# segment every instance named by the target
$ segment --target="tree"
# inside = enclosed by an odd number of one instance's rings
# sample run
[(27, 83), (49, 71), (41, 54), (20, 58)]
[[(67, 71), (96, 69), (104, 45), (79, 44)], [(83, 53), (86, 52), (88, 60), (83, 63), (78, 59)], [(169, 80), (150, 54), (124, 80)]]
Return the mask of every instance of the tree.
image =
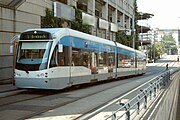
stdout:
[(62, 25), (61, 25), (63, 21), (62, 19), (55, 17), (54, 18), (54, 14), (50, 9), (46, 8), (46, 16), (44, 17), (42, 17), (41, 22), (41, 27), (44, 28), (49, 28), (62, 27)]
[[(54, 14), (52, 10), (51, 12), (51, 10), (47, 8), (46, 11), (46, 16), (44, 17), (42, 17), (41, 26), (43, 28), (55, 28), (59, 27), (58, 28), (62, 27), (62, 22), (63, 24), (65, 20), (61, 18), (54, 17)], [(90, 34), (91, 32), (91, 27), (88, 25), (83, 23), (82, 16), (82, 12), (76, 9), (75, 12), (76, 12), (75, 15), (75, 20), (71, 22), (71, 28), (76, 30)]]
[[(161, 58), (159, 57), (165, 53), (170, 54), (176, 54), (177, 52), (177, 48), (175, 40), (172, 35), (164, 35), (163, 40), (164, 41), (156, 41), (152, 46), (148, 46), (148, 56), (152, 58), (154, 57), (156, 58), (154, 59)], [(155, 52), (155, 56), (154, 55)]]
[(135, 16), (134, 20), (135, 28), (135, 39), (134, 37), (135, 41), (135, 49), (138, 49), (139, 43), (138, 45), (139, 41), (139, 32), (138, 23), (137, 25), (139, 14), (138, 15), (137, 4), (137, 0), (135, 0), (134, 5), (134, 10)]
[(155, 43), (155, 48), (154, 46), (155, 50), (155, 56), (156, 58), (160, 58), (160, 56), (164, 54), (164, 46), (163, 42), (159, 42), (161, 41)]
[(76, 9), (75, 10), (75, 20), (72, 22), (71, 27), (72, 29), (80, 31), (86, 33), (90, 34), (91, 33), (91, 29), (90, 25), (84, 24), (82, 18), (82, 12), (80, 10)]
[(168, 54), (176, 54), (178, 50), (177, 49), (176, 42), (172, 35), (171, 34), (169, 35), (164, 35), (163, 40), (164, 45), (165, 49), (165, 52)]
[(147, 47), (148, 58), (153, 59), (153, 58), (156, 59), (161, 57), (165, 52), (164, 53), (165, 49), (164, 51), (165, 47), (164, 49), (164, 43), (161, 41), (157, 41), (159, 42), (155, 42), (155, 44), (149, 45)]
[(126, 33), (122, 31), (120, 31), (116, 33), (116, 41), (122, 44), (127, 46), (132, 47), (131, 44), (132, 46), (132, 36), (130, 36), (126, 35)]

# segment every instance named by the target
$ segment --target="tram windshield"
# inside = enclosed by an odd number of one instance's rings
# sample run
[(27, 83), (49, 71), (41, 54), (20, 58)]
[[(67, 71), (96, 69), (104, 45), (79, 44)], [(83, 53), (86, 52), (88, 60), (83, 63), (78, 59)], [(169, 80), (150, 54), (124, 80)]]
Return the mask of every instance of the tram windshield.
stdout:
[(33, 71), (45, 69), (47, 68), (47, 64), (50, 50), (52, 42), (53, 41), (39, 41), (41, 42), (33, 41), (22, 41), (24, 42), (19, 42), (18, 50), (17, 52), (16, 69), (23, 70), (27, 71), (25, 72), (32, 71)]

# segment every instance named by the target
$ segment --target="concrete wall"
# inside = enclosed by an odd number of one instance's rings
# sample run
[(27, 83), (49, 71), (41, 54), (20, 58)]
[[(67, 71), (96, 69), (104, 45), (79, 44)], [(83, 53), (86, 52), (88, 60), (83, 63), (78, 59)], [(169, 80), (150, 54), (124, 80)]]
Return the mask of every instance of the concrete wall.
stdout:
[(13, 54), (10, 54), (10, 43), (13, 36), (18, 34), (27, 29), (32, 28), (40, 28), (41, 26), (41, 16), (44, 16), (46, 7), (52, 9), (52, 1), (48, 0), (26, 0), (25, 2), (20, 5), (14, 10), (7, 6), (0, 7), (0, 84), (8, 83), (12, 82), (13, 76), (13, 68), (12, 70), (13, 64)]
[(13, 75), (12, 67), (13, 65), (13, 56), (10, 54), (9, 49), (9, 44), (11, 39), (14, 35), (15, 34), (14, 29), (14, 11), (10, 9), (6, 8), (4, 8), (0, 7), (0, 81), (4, 80), (3, 81), (3, 82), (10, 81), (12, 79)]

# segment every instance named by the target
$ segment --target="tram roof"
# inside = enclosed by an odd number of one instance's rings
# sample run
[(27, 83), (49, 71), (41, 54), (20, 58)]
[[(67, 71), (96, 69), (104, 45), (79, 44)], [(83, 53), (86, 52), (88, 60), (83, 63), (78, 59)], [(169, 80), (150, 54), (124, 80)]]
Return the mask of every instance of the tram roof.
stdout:
[(24, 32), (32, 31), (36, 31), (34, 30), (41, 31), (48, 32), (52, 34), (53, 34), (59, 31), (61, 31), (65, 28), (35, 28), (33, 29), (28, 29)]
[(137, 53), (138, 54), (142, 56), (146, 56), (147, 55), (143, 52), (138, 50), (136, 51)]
[(134, 51), (136, 50), (132, 48), (119, 43), (117, 43), (117, 47), (125, 49), (130, 51)]
[(115, 45), (114, 41), (107, 40), (102, 38), (98, 37), (88, 34), (74, 30), (73, 30), (69, 28), (41, 28), (37, 29), (29, 29), (25, 31), (25, 32), (37, 30), (38, 31), (43, 31), (51, 33), (52, 35), (56, 35), (61, 32), (65, 32), (67, 36), (67, 34), (70, 34), (72, 36), (81, 38), (95, 42), (101, 43), (113, 46), (115, 46)]
[(145, 56), (147, 55), (143, 52), (138, 50), (136, 50), (132, 48), (119, 43), (117, 43), (117, 47), (122, 48), (128, 50), (132, 52), (136, 52), (139, 56)]
[[(98, 42), (103, 44), (112, 45), (110, 46), (115, 46), (115, 42), (113, 41), (108, 40), (98, 37), (91, 35), (85, 33), (70, 29), (71, 28), (38, 28), (36, 29), (29, 29), (25, 31), (25, 32), (37, 30), (38, 31), (42, 31), (51, 33), (52, 35), (56, 35), (61, 32), (65, 32), (67, 34), (65, 35), (70, 34), (72, 36), (81, 38), (96, 42)], [(131, 51), (135, 51), (134, 49), (129, 47), (116, 42), (118, 47)], [(136, 50), (139, 54), (144, 54), (143, 52)]]

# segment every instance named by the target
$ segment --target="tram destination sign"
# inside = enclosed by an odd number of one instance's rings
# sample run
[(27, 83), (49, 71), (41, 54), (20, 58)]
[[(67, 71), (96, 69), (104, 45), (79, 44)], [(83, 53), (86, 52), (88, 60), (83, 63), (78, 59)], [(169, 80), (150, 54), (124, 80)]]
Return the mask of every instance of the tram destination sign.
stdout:
[(51, 34), (46, 32), (34, 32), (36, 33), (32, 32), (27, 32), (23, 33), (20, 37), (21, 40), (34, 40), (47, 39), (51, 39)]

